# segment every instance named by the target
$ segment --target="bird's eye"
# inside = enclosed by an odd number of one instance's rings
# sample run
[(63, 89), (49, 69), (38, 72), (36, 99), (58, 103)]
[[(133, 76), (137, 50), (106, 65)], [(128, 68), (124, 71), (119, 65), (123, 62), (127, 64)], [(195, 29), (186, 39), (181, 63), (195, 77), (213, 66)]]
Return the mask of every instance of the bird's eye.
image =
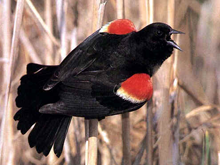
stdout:
[(158, 36), (162, 36), (162, 32), (159, 30), (157, 30), (157, 34)]

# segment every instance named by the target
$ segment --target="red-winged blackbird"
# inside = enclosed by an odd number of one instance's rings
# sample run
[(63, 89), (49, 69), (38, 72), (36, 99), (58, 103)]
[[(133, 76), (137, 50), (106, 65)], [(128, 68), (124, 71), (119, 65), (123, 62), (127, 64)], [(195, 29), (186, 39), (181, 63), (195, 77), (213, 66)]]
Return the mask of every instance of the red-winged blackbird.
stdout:
[(39, 65), (31, 63), (27, 65), (27, 74), (22, 77), (20, 86), (18, 88), (18, 95), (16, 99), (16, 105), (21, 109), (15, 114), (14, 119), (19, 121), (17, 127), (24, 135), (34, 123), (35, 125), (28, 138), (30, 147), (36, 146), (38, 152), (47, 156), (53, 145), (55, 154), (59, 157), (62, 151), (64, 142), (71, 119), (71, 116), (83, 117), (87, 119), (97, 119), (101, 120), (107, 116), (119, 114), (136, 110), (142, 106), (151, 98), (153, 89), (150, 78), (167, 58), (172, 54), (173, 48), (181, 49), (171, 38), (171, 34), (179, 34), (183, 33), (173, 29), (169, 26), (163, 23), (152, 23), (136, 33), (133, 23), (125, 19), (111, 22), (95, 32), (86, 39), (67, 56), (60, 65), (54, 66)]

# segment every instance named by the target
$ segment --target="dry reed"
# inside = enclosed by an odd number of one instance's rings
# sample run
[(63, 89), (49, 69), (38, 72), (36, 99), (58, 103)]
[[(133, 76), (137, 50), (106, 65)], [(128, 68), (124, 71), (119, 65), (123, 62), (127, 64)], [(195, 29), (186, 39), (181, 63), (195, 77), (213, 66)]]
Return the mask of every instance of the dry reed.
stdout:
[[(98, 156), (98, 138), (97, 140), (98, 132), (98, 121), (97, 119), (93, 119), (85, 122), (86, 132), (86, 140), (88, 140), (88, 142), (86, 142), (88, 146), (85, 148), (89, 151), (86, 151), (86, 164), (91, 165), (95, 165), (97, 164)], [(93, 3), (93, 31), (94, 31), (100, 28), (102, 25), (104, 14), (105, 2), (103, 2), (100, 0), (94, 0)]]
[[(94, 1), (84, 0), (80, 1), (60, 0), (55, 1), (49, 0), (32, 1), (28, 0), (22, 1), (0, 0), (1, 17), (0, 21), (2, 25), (0, 44), (0, 70), (1, 89), (0, 93), (1, 99), (1, 110), (0, 114), (1, 126), (1, 152), (0, 156), (1, 164), (83, 164), (104, 164), (109, 165), (121, 163), (124, 157), (124, 164), (140, 165), (145, 164), (180, 164), (195, 165), (208, 164), (218, 164), (220, 147), (219, 130), (220, 93), (219, 62), (219, 18), (219, 0), (186, 0), (170, 0), (166, 1), (156, 0), (140, 0), (135, 3), (131, 0)], [(52, 153), (47, 157), (37, 154), (34, 149), (30, 149), (27, 143), (27, 136), (22, 136), (16, 131), (16, 125), (12, 119), (16, 108), (13, 101), (16, 95), (16, 88), (19, 82), (19, 77), (25, 73), (24, 68), (28, 62), (33, 62), (45, 64), (58, 64), (70, 50), (69, 46), (74, 47), (95, 30), (101, 26), (102, 22), (108, 22), (114, 19), (126, 17), (132, 20), (139, 29), (152, 22), (166, 22), (176, 29), (187, 33), (173, 38), (184, 51), (180, 52), (175, 51), (174, 56), (163, 65), (153, 78), (154, 88), (154, 96), (147, 106), (147, 110), (140, 110), (130, 113), (130, 117), (123, 121), (123, 129), (119, 129), (122, 124), (120, 116), (108, 117), (101, 122), (97, 132), (97, 120), (88, 123), (88, 129), (83, 127), (83, 119), (75, 118), (71, 124), (67, 137), (63, 153), (59, 159), (55, 158)], [(85, 149), (85, 132), (95, 137), (92, 143), (95, 147)], [(14, 7), (19, 6), (20, 17)], [(21, 19), (21, 15), (25, 15), (21, 29)], [(13, 40), (11, 34), (11, 28), (14, 24)], [(24, 1), (26, 3), (24, 13), (22, 14)], [(93, 127), (94, 132), (89, 129), (89, 125)], [(21, 45), (17, 44), (20, 39)], [(88, 155), (85, 156), (86, 150)]]
[[(3, 162), (7, 165), (11, 164), (12, 165), (14, 164), (14, 160), (15, 153), (13, 145), (13, 122), (12, 124), (13, 117), (12, 113), (13, 111), (12, 106), (9, 104), (12, 104), (10, 91), (12, 79), (13, 70), (15, 62), (15, 59), (17, 55), (18, 44), (19, 38), (19, 34), (21, 27), (24, 5), (24, 0), (18, 0), (16, 8), (15, 18), (13, 32), (11, 48), (10, 54), (8, 67), (7, 68), (8, 74), (6, 81), (5, 100), (3, 112), (4, 112), (3, 116), (2, 125), (1, 137), (0, 148), (1, 152), (0, 154), (2, 164)], [(8, 18), (10, 21), (9, 17)]]

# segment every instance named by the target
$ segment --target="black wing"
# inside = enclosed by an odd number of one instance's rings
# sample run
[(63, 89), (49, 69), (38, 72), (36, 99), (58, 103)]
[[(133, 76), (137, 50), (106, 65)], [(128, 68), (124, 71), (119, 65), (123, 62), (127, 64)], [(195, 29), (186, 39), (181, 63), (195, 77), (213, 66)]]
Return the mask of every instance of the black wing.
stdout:
[(116, 84), (114, 80), (112, 82), (112, 77), (108, 72), (104, 72), (100, 74), (93, 79), (92, 90), (91, 94), (99, 103), (101, 105), (110, 109), (108, 116), (112, 115), (121, 114), (127, 112), (133, 111), (138, 109), (143, 106), (146, 102), (147, 101), (145, 101), (138, 103), (134, 103), (130, 101), (124, 99), (116, 94), (117, 89), (120, 87), (120, 83), (123, 81), (124, 77), (122, 77), (121, 82)]
[(92, 119), (96, 118), (101, 119), (105, 117), (105, 116), (109, 116), (119, 114), (136, 110), (141, 107), (145, 104), (145, 102), (137, 103), (133, 103), (126, 100), (120, 97), (115, 93), (115, 89), (118, 84), (111, 82), (110, 78), (105, 71), (101, 71), (93, 72), (90, 71), (86, 72), (85, 71), (75, 77), (68, 78), (68, 81), (63, 81), (59, 86), (59, 94), (60, 100), (55, 103), (48, 104), (40, 108), (40, 113), (55, 114), (60, 114), (72, 116), (84, 117), (88, 119)]
[(48, 104), (40, 108), (40, 113), (59, 114), (89, 118), (96, 118), (100, 119), (106, 116), (127, 112), (140, 108), (145, 103), (132, 103), (116, 95), (114, 91), (116, 85), (119, 85), (120, 83), (131, 75), (120, 70), (112, 70), (111, 66), (105, 66), (107, 65), (111, 65), (110, 57), (122, 58), (122, 54), (129, 53), (125, 50), (120, 48), (121, 44), (128, 41), (129, 35), (117, 35), (105, 33), (100, 33), (97, 31), (88, 38), (68, 55), (66, 59), (59, 66), (44, 87), (45, 90), (49, 90), (59, 83), (55, 88), (59, 88), (59, 102)]
[(99, 53), (102, 52), (107, 46), (108, 48), (108, 43), (112, 41), (116, 42), (115, 38), (120, 39), (116, 41), (118, 41), (124, 37), (126, 35), (117, 35), (105, 33), (99, 33), (99, 30), (95, 32), (85, 40), (82, 43), (69, 53), (70, 54), (66, 57), (55, 71), (51, 78), (50, 78), (44, 86), (44, 90), (48, 90), (52, 89), (55, 85), (69, 77), (75, 76), (79, 74), (86, 69), (98, 59), (103, 53)]

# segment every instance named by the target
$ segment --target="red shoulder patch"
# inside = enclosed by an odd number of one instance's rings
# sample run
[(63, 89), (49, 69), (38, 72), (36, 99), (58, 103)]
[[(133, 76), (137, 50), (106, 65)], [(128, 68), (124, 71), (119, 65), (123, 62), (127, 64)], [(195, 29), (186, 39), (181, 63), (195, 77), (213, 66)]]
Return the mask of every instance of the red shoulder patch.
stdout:
[(121, 83), (121, 87), (116, 91), (116, 94), (124, 99), (129, 101), (133, 103), (140, 103), (148, 100), (152, 97), (153, 91), (153, 87), (151, 79), (149, 75), (147, 74), (141, 73), (139, 74), (135, 74), (129, 78), (125, 81)]
[(111, 22), (105, 25), (101, 28), (99, 32), (107, 32), (107, 33), (120, 35), (127, 34), (131, 32), (136, 31), (136, 29), (134, 25), (130, 20), (126, 19), (118, 19), (116, 20)]

